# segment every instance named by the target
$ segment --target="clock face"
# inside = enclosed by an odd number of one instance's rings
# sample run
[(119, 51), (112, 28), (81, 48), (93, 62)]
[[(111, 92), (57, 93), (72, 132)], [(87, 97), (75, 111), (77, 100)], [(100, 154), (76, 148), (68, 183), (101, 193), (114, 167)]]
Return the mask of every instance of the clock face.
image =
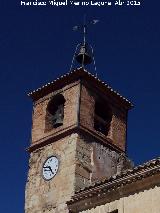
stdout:
[(43, 169), (42, 171), (43, 177), (45, 180), (49, 180), (53, 178), (57, 173), (59, 165), (59, 162), (57, 158), (58, 157), (52, 156), (50, 157), (45, 161), (43, 165)]

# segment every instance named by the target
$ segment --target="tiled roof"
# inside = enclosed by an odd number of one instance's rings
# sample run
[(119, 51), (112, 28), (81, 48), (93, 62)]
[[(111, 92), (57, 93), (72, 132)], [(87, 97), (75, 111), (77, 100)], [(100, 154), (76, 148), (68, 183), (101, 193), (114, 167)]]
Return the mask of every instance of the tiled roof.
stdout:
[(81, 67), (77, 69), (67, 73), (63, 75), (51, 82), (46, 84), (43, 86), (33, 91), (28, 93), (28, 96), (33, 97), (31, 98), (36, 99), (36, 97), (40, 97), (46, 91), (48, 91), (53, 90), (54, 86), (60, 85), (66, 83), (67, 83), (81, 77), (87, 78), (89, 80), (94, 81), (97, 85), (102, 86), (109, 92), (119, 97), (120, 99), (131, 107), (133, 107), (132, 103), (128, 100), (122, 96), (116, 91), (112, 89), (109, 85), (102, 81), (96, 76), (92, 74), (86, 70)]
[(89, 186), (82, 189), (76, 192), (74, 196), (72, 198), (68, 203), (69, 204), (71, 204), (79, 200), (82, 200), (88, 197), (91, 197), (98, 192), (105, 190), (106, 192), (107, 190), (109, 191), (113, 190), (118, 187), (124, 185), (129, 184), (136, 181), (157, 173), (160, 173), (160, 156), (159, 158), (149, 161), (132, 169), (127, 170), (122, 173), (121, 174), (112, 176), (108, 179), (104, 179), (100, 181), (98, 181), (94, 183)]

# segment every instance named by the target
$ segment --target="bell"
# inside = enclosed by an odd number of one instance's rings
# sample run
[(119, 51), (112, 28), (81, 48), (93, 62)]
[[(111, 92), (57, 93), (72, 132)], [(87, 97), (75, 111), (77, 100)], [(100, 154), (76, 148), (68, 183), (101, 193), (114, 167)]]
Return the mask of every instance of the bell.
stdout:
[(53, 127), (56, 128), (62, 125), (63, 125), (63, 118), (62, 117), (58, 117), (55, 119), (53, 119)]
[(56, 128), (62, 125), (63, 125), (64, 112), (64, 108), (63, 105), (60, 105), (55, 113), (52, 118), (53, 127)]
[(91, 63), (92, 62), (92, 58), (87, 51), (89, 50), (87, 50), (87, 46), (88, 45), (84, 44), (82, 46), (81, 44), (80, 50), (76, 57), (76, 59), (79, 64), (86, 65)]

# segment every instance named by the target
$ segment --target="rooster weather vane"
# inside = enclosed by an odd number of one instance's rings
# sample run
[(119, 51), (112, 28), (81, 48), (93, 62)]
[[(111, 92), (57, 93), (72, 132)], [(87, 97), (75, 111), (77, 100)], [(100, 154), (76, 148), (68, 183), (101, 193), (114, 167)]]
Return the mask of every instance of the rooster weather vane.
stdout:
[(86, 16), (84, 16), (84, 20), (83, 25), (78, 26), (74, 26), (73, 29), (75, 31), (79, 31), (83, 32), (83, 42), (78, 44), (76, 47), (74, 55), (72, 61), (70, 69), (70, 71), (72, 70), (75, 59), (84, 69), (84, 66), (91, 64), (93, 60), (94, 66), (95, 71), (96, 73), (96, 68), (95, 61), (94, 57), (93, 50), (92, 46), (87, 43), (86, 41), (86, 37), (88, 30), (88, 28), (92, 25), (94, 25), (100, 21), (96, 19), (91, 20), (93, 21), (86, 22)]

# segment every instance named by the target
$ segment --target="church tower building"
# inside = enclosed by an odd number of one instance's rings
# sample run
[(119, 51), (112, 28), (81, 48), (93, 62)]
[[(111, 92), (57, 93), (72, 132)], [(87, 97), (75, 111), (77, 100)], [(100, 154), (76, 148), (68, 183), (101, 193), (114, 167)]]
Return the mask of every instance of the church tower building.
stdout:
[(34, 91), (27, 94), (33, 99), (32, 136), (31, 144), (28, 150), (30, 153), (28, 178), (26, 186), (25, 209), (25, 213), (67, 213), (69, 210), (66, 203), (69, 201), (76, 191), (80, 190), (96, 181), (121, 173), (121, 171), (132, 167), (131, 163), (126, 156), (126, 144), (127, 118), (128, 110), (132, 108), (132, 104), (105, 83), (87, 71), (82, 66), (70, 72)]

